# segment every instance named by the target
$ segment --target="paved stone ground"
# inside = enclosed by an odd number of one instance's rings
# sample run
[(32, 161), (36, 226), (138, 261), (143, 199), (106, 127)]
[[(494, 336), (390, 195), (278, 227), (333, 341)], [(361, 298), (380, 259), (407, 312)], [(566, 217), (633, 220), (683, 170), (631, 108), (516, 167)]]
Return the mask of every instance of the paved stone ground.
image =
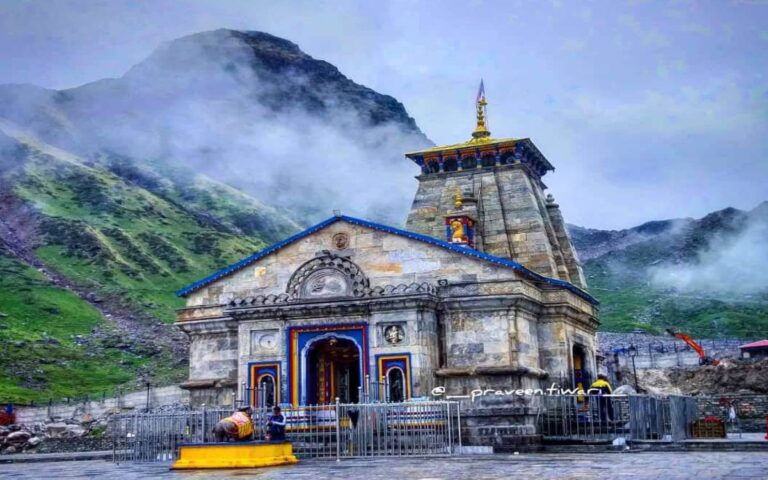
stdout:
[(68, 479), (107, 478), (126, 480), (150, 478), (173, 479), (226, 479), (257, 478), (261, 480), (292, 479), (380, 480), (411, 479), (481, 480), (512, 477), (530, 479), (670, 479), (768, 479), (768, 452), (701, 452), (667, 453), (648, 453), (574, 454), (537, 454), (474, 456), (447, 458), (421, 458), (345, 460), (341, 462), (308, 460), (294, 466), (252, 470), (204, 471), (170, 472), (165, 464), (134, 464), (116, 465), (103, 461), (60, 462), (25, 464), (0, 464), (0, 479)]

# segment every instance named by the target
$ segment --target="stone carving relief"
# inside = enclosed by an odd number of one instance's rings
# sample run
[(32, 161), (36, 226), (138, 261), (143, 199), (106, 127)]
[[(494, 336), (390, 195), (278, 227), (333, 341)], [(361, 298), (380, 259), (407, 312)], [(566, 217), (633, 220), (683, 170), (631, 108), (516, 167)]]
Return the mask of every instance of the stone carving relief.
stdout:
[(346, 258), (332, 254), (325, 250), (323, 255), (313, 259), (301, 266), (290, 279), (286, 292), (291, 299), (335, 298), (352, 297), (362, 297), (369, 286), (369, 281), (356, 264)]
[[(356, 296), (364, 298), (393, 297), (422, 294), (437, 295), (437, 287), (428, 283), (414, 283), (408, 285), (402, 283), (398, 285), (387, 285), (382, 287), (364, 288)], [(230, 307), (240, 308), (251, 307), (262, 307), (274, 305), (284, 305), (301, 300), (299, 296), (293, 297), (285, 292), (278, 295), (258, 295), (254, 297), (235, 298), (229, 304)]]
[(349, 237), (347, 233), (341, 232), (335, 234), (332, 238), (333, 244), (336, 249), (342, 250), (348, 247), (349, 243)]
[(383, 335), (386, 342), (391, 345), (397, 345), (402, 343), (405, 338), (405, 332), (404, 328), (400, 325), (389, 325), (384, 328)]
[(250, 332), (251, 348), (251, 353), (264, 352), (271, 352), (277, 350), (278, 340), (278, 329), (271, 329), (269, 330), (253, 330)]
[[(366, 298), (389, 297), (404, 296), (418, 294), (424, 294), (437, 295), (437, 288), (431, 284), (425, 283), (419, 283), (379, 286), (371, 288), (367, 287), (363, 288), (354, 296)], [(240, 298), (233, 299), (228, 305), (235, 308), (259, 307), (262, 306), (283, 305), (295, 302), (301, 299), (298, 295), (294, 297), (287, 293), (277, 295), (263, 295)]]
[(345, 275), (341, 272), (333, 268), (323, 268), (313, 273), (304, 281), (299, 290), (299, 296), (302, 298), (342, 297), (349, 296), (349, 286)]

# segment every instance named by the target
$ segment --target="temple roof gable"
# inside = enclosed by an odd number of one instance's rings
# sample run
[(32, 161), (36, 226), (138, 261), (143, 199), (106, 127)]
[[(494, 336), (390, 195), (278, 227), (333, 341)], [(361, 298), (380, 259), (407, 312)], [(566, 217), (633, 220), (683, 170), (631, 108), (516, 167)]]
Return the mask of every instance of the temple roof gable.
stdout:
[(414, 240), (442, 248), (461, 255), (489, 262), (495, 265), (512, 269), (522, 274), (531, 280), (555, 286), (563, 287), (594, 304), (598, 303), (594, 298), (582, 290), (567, 282), (542, 276), (509, 259), (498, 257), (463, 246), (453, 244), (425, 235), (404, 230), (344, 215), (340, 215), (331, 217), (284, 240), (268, 247), (226, 267), (175, 292), (179, 296), (184, 297), (198, 290), (240, 270), (264, 258), (337, 222), (343, 222)]

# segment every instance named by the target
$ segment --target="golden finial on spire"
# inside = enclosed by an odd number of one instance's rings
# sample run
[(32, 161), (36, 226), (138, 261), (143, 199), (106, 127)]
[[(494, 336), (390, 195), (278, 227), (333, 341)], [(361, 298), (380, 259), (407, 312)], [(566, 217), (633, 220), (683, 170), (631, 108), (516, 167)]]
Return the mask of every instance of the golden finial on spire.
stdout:
[(463, 197), (462, 192), (460, 187), (456, 187), (456, 191), (454, 195), (454, 205), (457, 210), (462, 208), (463, 204)]
[(487, 114), (486, 109), (487, 102), (485, 97), (484, 84), (482, 78), (481, 81), (476, 101), (477, 126), (472, 134), (473, 138), (478, 139), (490, 137), (490, 132), (487, 128), (486, 121)]

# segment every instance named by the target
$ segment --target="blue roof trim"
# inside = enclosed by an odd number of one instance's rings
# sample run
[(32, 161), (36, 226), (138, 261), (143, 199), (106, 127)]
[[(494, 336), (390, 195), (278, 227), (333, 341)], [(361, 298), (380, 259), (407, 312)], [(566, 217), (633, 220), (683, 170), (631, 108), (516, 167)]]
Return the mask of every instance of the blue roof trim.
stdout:
[(241, 269), (254, 262), (266, 256), (279, 250), (288, 245), (328, 226), (338, 221), (340, 217), (332, 217), (316, 225), (272, 245), (222, 269), (175, 292), (177, 296), (185, 296), (194, 291), (221, 278)]
[(177, 291), (177, 296), (185, 296), (198, 289), (238, 270), (264, 257), (273, 253), (294, 242), (312, 234), (338, 221), (345, 221), (353, 225), (357, 225), (416, 240), (450, 250), (463, 255), (481, 259), (493, 263), (514, 269), (538, 281), (551, 285), (565, 288), (594, 305), (600, 304), (597, 300), (589, 294), (568, 282), (543, 276), (528, 269), (515, 261), (495, 256), (469, 248), (456, 245), (428, 236), (352, 217), (343, 215), (332, 217), (267, 248), (251, 255)]

